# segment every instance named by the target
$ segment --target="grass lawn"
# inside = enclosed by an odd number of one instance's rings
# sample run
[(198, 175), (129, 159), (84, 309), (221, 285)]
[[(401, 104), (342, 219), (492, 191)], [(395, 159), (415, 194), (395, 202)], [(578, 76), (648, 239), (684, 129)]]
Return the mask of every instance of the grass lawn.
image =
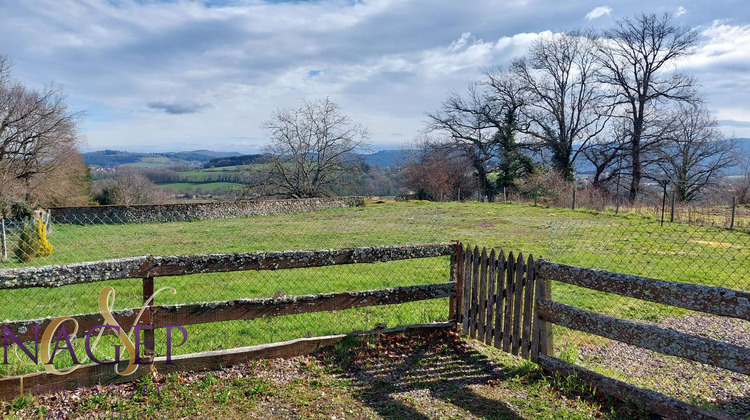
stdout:
[[(373, 204), (357, 208), (330, 210), (312, 213), (173, 223), (73, 226), (55, 225), (49, 239), (56, 249), (51, 257), (34, 260), (35, 265), (89, 261), (126, 256), (332, 248), (450, 241), (454, 240), (548, 257), (553, 261), (688, 282), (750, 290), (750, 249), (747, 234), (715, 228), (701, 228), (672, 225), (659, 226), (651, 219), (633, 215), (614, 215), (511, 204), (409, 202)], [(416, 260), (307, 269), (196, 275), (176, 278), (158, 278), (155, 287), (173, 286), (178, 292), (173, 295), (162, 292), (156, 299), (157, 304), (196, 302), (273, 296), (277, 291), (289, 295), (368, 289), (448, 281), (449, 275), (448, 257)], [(176, 351), (182, 353), (256, 344), (307, 336), (369, 329), (382, 322), (390, 326), (447, 319), (447, 299), (399, 305), (191, 326), (188, 343)], [(0, 319), (11, 320), (96, 312), (96, 298), (104, 282), (53, 289), (32, 289), (1, 291)], [(653, 321), (666, 314), (672, 316), (684, 313), (652, 304), (555, 283), (552, 294), (556, 300), (608, 314)], [(140, 307), (141, 282), (129, 280), (107, 282), (117, 290), (115, 308)], [(34, 368), (23, 366), (0, 366), (0, 374), (23, 373)], [(11, 260), (4, 267), (16, 266)], [(165, 342), (157, 333), (157, 342)]]

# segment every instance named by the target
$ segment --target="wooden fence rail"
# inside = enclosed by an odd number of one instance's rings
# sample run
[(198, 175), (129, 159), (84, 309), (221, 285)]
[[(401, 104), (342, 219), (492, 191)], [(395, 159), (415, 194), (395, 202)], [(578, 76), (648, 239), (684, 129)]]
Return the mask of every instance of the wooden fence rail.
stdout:
[(750, 320), (750, 293), (723, 288), (659, 280), (643, 277), (575, 267), (539, 260), (537, 264), (536, 270), (539, 277), (591, 289), (701, 312), (742, 319)]
[[(457, 243), (430, 244), (339, 249), (335, 250), (266, 252), (172, 256), (162, 257), (136, 257), (94, 262), (40, 267), (0, 270), (0, 290), (36, 287), (54, 287), (122, 279), (142, 279), (144, 304), (153, 293), (155, 277), (251, 270), (293, 269), (362, 263), (370, 263), (445, 256), (451, 256), (451, 278), (446, 282), (373, 290), (353, 291), (259, 299), (244, 299), (176, 305), (155, 305), (152, 301), (147, 305), (138, 324), (154, 327), (179, 326), (346, 309), (446, 298), (456, 301), (457, 292), (456, 273)], [(340, 335), (314, 339), (298, 340), (275, 346), (257, 346), (240, 349), (175, 356), (177, 366), (163, 366), (163, 360), (155, 357), (153, 347), (144, 346), (143, 361), (155, 360), (161, 367), (170, 371), (200, 368), (204, 369), (270, 355), (292, 356), (340, 340)], [(43, 372), (26, 375), (0, 378), (0, 400), (13, 398), (35, 386), (62, 384), (77, 384), (87, 386), (97, 383), (114, 383), (132, 380), (141, 374), (148, 374), (149, 370), (141, 366), (134, 376), (123, 377), (115, 374), (111, 366), (85, 365), (69, 375), (59, 376)], [(48, 318), (0, 322), (0, 342), (11, 343), (5, 335), (6, 329), (21, 342), (34, 342), (56, 318)], [(68, 316), (79, 323), (75, 337), (83, 337), (94, 328), (106, 323), (101, 313)], [(132, 326), (141, 308), (111, 311), (120, 326)], [(153, 330), (146, 329), (144, 341), (153, 343)], [(448, 322), (435, 327), (448, 328), (456, 324)], [(421, 330), (432, 326), (417, 326), (411, 329)], [(112, 329), (103, 329), (104, 334), (113, 334)]]
[(12, 289), (36, 287), (54, 287), (121, 279), (145, 278), (239, 271), (270, 270), (319, 267), (347, 264), (384, 262), (420, 258), (454, 255), (456, 251), (456, 243), (439, 243), (415, 245), (351, 248), (315, 251), (289, 251), (167, 256), (163, 257), (145, 256), (90, 262), (48, 266), (8, 269), (0, 270), (0, 289)]
[(594, 334), (661, 353), (699, 362), (750, 375), (750, 349), (719, 341), (633, 321), (595, 313), (552, 301), (552, 280), (590, 289), (712, 314), (750, 320), (750, 293), (723, 288), (672, 282), (557, 264), (521, 254), (499, 252), (461, 244), (459, 248), (456, 273), (458, 292), (456, 311), (462, 333), (466, 335), (515, 355), (530, 357), (548, 371), (577, 375), (597, 388), (620, 399), (638, 398), (653, 412), (676, 419), (715, 419), (727, 418), (723, 414), (676, 400), (588, 370), (553, 357), (552, 324)]
[[(553, 301), (550, 293), (552, 280), (590, 289), (711, 314), (750, 320), (750, 293), (723, 288), (665, 281), (624, 274), (574, 267), (539, 260), (535, 262), (537, 289), (545, 289), (547, 293), (537, 293), (535, 304), (535, 322), (551, 332), (551, 323), (615, 340), (664, 354), (695, 361), (745, 374), (750, 374), (750, 349), (719, 341), (638, 322), (595, 313)], [(721, 413), (696, 406), (602, 375), (553, 357), (552, 347), (540, 341), (536, 360), (547, 371), (576, 375), (592, 384), (596, 388), (623, 400), (635, 398), (644, 404), (651, 412), (675, 419), (693, 420), (698, 419), (723, 419), (729, 417)]]

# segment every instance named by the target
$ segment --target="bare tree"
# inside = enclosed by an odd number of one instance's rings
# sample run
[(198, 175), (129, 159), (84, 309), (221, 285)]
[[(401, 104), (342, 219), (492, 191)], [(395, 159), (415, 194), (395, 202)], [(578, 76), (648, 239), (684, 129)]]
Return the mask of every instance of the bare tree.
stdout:
[(750, 204), (750, 155), (746, 154), (741, 156), (735, 152), (735, 157), (738, 162), (738, 167), (741, 171), (741, 175), (730, 181), (729, 187), (734, 195), (736, 196), (739, 204)]
[(573, 181), (575, 172), (574, 163), (590, 142), (604, 130), (612, 107), (607, 100), (595, 77), (598, 67), (598, 58), (590, 34), (576, 31), (570, 33), (552, 35), (538, 39), (531, 47), (527, 57), (515, 61), (512, 67), (513, 71), (522, 82), (531, 96), (527, 106), (521, 109), (529, 123), (525, 132), (541, 142), (551, 153), (552, 166), (568, 181)]
[(725, 139), (719, 130), (717, 121), (705, 108), (689, 105), (681, 105), (670, 115), (666, 123), (668, 127), (664, 141), (660, 148), (655, 151), (654, 162), (659, 171), (655, 174), (657, 178), (662, 174), (669, 179), (677, 199), (684, 202), (691, 201), (699, 194), (701, 190), (719, 180), (723, 170), (735, 164), (734, 146), (733, 142)]
[(439, 111), (432, 113), (428, 113), (429, 123), (429, 129), (446, 133), (452, 139), (449, 144), (452, 149), (460, 152), (469, 160), (477, 175), (477, 179), (482, 195), (492, 197), (494, 189), (488, 179), (488, 175), (491, 170), (489, 166), (492, 159), (496, 156), (497, 146), (496, 137), (497, 127), (488, 116), (492, 109), (488, 99), (481, 90), (481, 86), (477, 82), (469, 85), (467, 97), (463, 97), (455, 92), (451, 92)]
[(515, 189), (520, 179), (531, 174), (534, 170), (533, 160), (523, 152), (529, 146), (518, 141), (517, 136), (520, 131), (524, 131), (527, 127), (520, 119), (520, 112), (529, 102), (526, 86), (512, 73), (502, 68), (497, 68), (490, 71), (485, 71), (486, 99), (487, 97), (486, 117), (497, 130), (494, 139), (497, 149), (497, 179), (496, 183), (498, 188), (510, 188)]
[(342, 113), (338, 105), (327, 97), (323, 100), (305, 101), (299, 109), (278, 109), (262, 126), (270, 134), (270, 143), (265, 149), (271, 156), (271, 180), (283, 195), (295, 198), (317, 197), (335, 194), (338, 182), (348, 174), (362, 170), (356, 155), (358, 150), (368, 147), (368, 135), (365, 128), (352, 122), (350, 118)]
[(617, 21), (617, 28), (605, 31), (598, 43), (598, 49), (601, 66), (600, 81), (612, 87), (614, 99), (621, 107), (620, 117), (629, 120), (629, 139), (628, 143), (631, 165), (629, 197), (632, 201), (637, 198), (643, 173), (643, 152), (649, 145), (644, 143), (649, 138), (648, 131), (655, 108), (667, 101), (691, 101), (694, 96), (694, 82), (692, 78), (676, 72), (668, 73), (666, 68), (682, 57), (691, 54), (697, 43), (697, 33), (689, 28), (679, 27), (673, 24), (671, 15), (642, 14), (632, 18), (625, 18)]
[(30, 202), (37, 188), (45, 184), (45, 179), (65, 165), (68, 160), (64, 157), (79, 153), (75, 149), (82, 142), (77, 130), (77, 124), (80, 114), (70, 111), (65, 102), (65, 98), (60, 89), (54, 86), (50, 86), (41, 91), (29, 89), (11, 79), (7, 58), (0, 58), (0, 182), (0, 200), (21, 199)]
[(401, 175), (403, 185), (416, 193), (418, 198), (442, 201), (468, 196), (476, 190), (475, 181), (472, 176), (471, 165), (467, 158), (462, 154), (450, 147), (446, 147), (427, 137), (418, 137), (412, 141), (404, 160)]

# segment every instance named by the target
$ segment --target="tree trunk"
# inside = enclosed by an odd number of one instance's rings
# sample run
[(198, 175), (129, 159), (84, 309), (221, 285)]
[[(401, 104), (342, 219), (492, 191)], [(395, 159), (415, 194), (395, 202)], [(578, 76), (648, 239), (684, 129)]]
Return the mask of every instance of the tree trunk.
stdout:
[(640, 188), (640, 183), (642, 176), (641, 153), (641, 137), (643, 124), (642, 120), (637, 120), (634, 125), (634, 131), (631, 140), (631, 155), (632, 163), (631, 161), (632, 173), (629, 194), (629, 200), (632, 202), (636, 200), (639, 194)]

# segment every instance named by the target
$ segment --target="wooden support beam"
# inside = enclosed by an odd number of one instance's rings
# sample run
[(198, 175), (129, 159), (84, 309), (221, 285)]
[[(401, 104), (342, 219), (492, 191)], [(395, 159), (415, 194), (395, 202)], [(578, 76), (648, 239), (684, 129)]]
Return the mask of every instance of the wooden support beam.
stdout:
[(540, 355), (552, 356), (554, 347), (553, 344), (553, 332), (551, 324), (541, 319), (539, 315), (540, 312), (539, 303), (548, 300), (552, 299), (551, 292), (551, 280), (541, 277), (535, 271), (535, 296), (533, 330), (531, 357), (533, 361), (536, 361)]
[(575, 267), (554, 263), (544, 260), (537, 260), (536, 265), (536, 275), (546, 279), (563, 282), (573, 285), (634, 298), (717, 315), (750, 320), (750, 292), (746, 292), (722, 288), (659, 280), (643, 277)]
[(742, 347), (698, 336), (691, 335), (672, 330), (612, 317), (591, 312), (556, 302), (548, 301), (537, 301), (537, 308), (540, 319), (573, 329), (594, 334), (664, 354), (683, 358), (719, 367), (745, 374), (750, 374), (750, 348)]
[[(34, 333), (34, 327), (38, 325), (38, 337), (40, 341), (43, 334), (48, 325), (58, 317), (47, 317), (31, 320), (15, 321), (0, 323), (0, 346), (4, 339), (4, 330), (6, 326), (21, 342), (33, 342), (35, 338)], [(79, 327), (75, 337), (84, 337), (92, 328), (106, 324), (103, 316), (99, 313), (92, 313), (88, 314), (71, 315), (66, 317), (75, 319), (78, 323)], [(134, 323), (140, 308), (130, 308), (132, 309), (116, 310), (112, 311), (113, 316), (120, 326), (129, 330), (130, 326)], [(145, 312), (138, 325), (147, 325), (149, 320)], [(72, 332), (72, 323), (68, 321), (63, 324), (69, 332)], [(106, 335), (115, 333), (110, 329), (105, 329), (104, 334)]]

